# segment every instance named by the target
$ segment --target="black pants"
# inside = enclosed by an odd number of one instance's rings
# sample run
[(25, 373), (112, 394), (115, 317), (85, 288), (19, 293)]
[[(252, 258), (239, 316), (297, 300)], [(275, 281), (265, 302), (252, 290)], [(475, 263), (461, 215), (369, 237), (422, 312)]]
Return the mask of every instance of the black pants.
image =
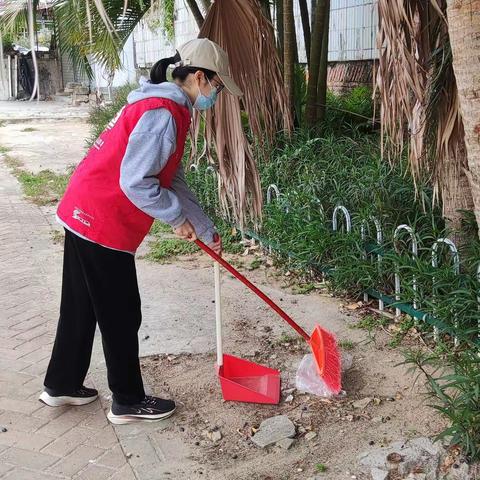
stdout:
[(97, 321), (101, 332), (103, 348), (107, 367), (109, 386), (116, 401), (122, 404), (132, 404), (141, 400), (145, 397), (139, 362), (138, 330), (141, 323), (141, 306), (134, 259), (134, 255), (109, 249), (83, 239), (66, 230), (64, 256), (62, 293), (59, 322), (51, 358), (43, 385), (60, 393), (68, 393), (74, 391), (82, 386), (90, 364), (94, 335)]

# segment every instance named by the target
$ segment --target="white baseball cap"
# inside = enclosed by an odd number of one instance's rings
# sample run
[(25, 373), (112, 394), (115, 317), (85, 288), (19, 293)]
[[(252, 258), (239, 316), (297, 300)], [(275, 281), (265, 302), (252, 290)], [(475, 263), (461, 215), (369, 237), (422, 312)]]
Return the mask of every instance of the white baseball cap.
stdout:
[(215, 72), (230, 93), (236, 96), (241, 96), (244, 94), (230, 75), (228, 55), (221, 47), (214, 42), (206, 38), (196, 38), (184, 44), (177, 48), (181, 60), (174, 65), (179, 66), (190, 66), (208, 69)]

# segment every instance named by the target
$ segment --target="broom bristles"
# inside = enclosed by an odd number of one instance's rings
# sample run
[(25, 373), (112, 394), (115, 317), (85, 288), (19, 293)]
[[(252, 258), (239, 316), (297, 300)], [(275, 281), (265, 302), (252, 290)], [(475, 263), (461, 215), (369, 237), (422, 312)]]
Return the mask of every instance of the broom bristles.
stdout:
[(338, 394), (341, 390), (341, 359), (335, 336), (331, 333), (317, 325), (310, 339), (310, 344), (318, 369), (319, 374), (327, 386), (334, 394)]

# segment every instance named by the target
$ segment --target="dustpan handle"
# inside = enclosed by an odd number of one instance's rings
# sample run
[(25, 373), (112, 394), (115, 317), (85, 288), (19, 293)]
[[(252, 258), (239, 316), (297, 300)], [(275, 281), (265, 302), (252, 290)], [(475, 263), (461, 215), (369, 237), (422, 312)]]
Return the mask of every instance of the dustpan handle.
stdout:
[(282, 309), (246, 278), (231, 265), (200, 240), (196, 239), (195, 242), (198, 246), (226, 269), (257, 295), (275, 311), (293, 328), (306, 340), (309, 341), (310, 339), (309, 335)]
[(223, 365), (223, 356), (222, 333), (222, 321), (221, 290), (221, 286), (220, 267), (218, 263), (214, 261), (214, 268), (215, 290), (215, 308), (216, 330), (217, 352), (217, 366), (220, 367)]

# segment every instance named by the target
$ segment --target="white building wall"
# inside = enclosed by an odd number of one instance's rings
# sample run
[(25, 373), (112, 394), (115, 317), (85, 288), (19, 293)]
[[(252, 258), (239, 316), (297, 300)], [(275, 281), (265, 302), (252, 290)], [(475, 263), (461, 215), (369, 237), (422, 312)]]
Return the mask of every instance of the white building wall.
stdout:
[[(377, 58), (375, 43), (378, 22), (376, 4), (376, 0), (331, 0), (330, 28), (329, 37), (329, 61), (341, 61), (364, 60)], [(148, 26), (146, 21), (142, 21), (133, 32), (136, 60), (138, 67), (148, 67), (161, 58), (173, 55), (175, 48), (198, 35), (198, 28), (194, 19), (187, 8), (183, 0), (176, 0), (175, 11), (175, 37), (172, 43), (166, 38), (161, 29), (151, 30)], [(298, 0), (294, 0), (294, 12), (299, 58), (300, 63), (306, 63), (306, 56), (300, 12)], [(308, 5), (311, 14), (311, 4), (309, 0)]]
[[(134, 83), (137, 77), (135, 63), (134, 42), (131, 34), (125, 43), (125, 44), (121, 54), (122, 68), (115, 71), (114, 77), (112, 82), (111, 87), (119, 87), (129, 83)], [(104, 68), (97, 64), (93, 63), (92, 68), (94, 75), (93, 87), (106, 88), (108, 87), (109, 76), (107, 71)]]

